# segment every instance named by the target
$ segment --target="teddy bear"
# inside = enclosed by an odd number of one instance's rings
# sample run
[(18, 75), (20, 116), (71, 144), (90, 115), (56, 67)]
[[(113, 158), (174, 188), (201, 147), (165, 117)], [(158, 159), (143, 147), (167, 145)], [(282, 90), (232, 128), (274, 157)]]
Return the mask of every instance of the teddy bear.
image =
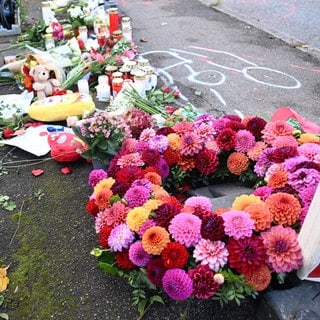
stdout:
[(47, 96), (51, 96), (55, 90), (59, 89), (60, 84), (61, 85), (60, 81), (54, 78), (50, 78), (50, 73), (53, 69), (48, 65), (40, 64), (33, 67), (31, 68), (29, 73), (34, 79), (33, 88), (36, 92), (37, 94), (38, 100), (41, 100), (47, 97)]

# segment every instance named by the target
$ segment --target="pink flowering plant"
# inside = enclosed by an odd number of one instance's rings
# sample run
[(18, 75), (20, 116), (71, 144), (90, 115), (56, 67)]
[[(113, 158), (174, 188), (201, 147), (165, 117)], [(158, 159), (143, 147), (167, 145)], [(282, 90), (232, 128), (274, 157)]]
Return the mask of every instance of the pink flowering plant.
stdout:
[[(247, 296), (255, 296), (270, 287), (274, 278), (293, 273), (302, 265), (303, 258), (297, 237), (320, 180), (320, 138), (316, 135), (295, 130), (292, 124), (282, 120), (268, 123), (259, 117), (248, 117), (241, 119), (233, 114), (217, 119), (208, 114), (195, 117), (193, 121), (176, 122), (170, 127), (153, 127), (141, 129), (139, 133), (123, 141), (121, 149), (111, 160), (106, 170), (92, 170), (88, 182), (93, 191), (85, 208), (92, 215), (99, 245), (91, 253), (98, 258), (100, 267), (108, 273), (124, 277), (133, 288), (133, 301), (142, 316), (153, 302), (163, 303), (163, 294), (174, 300), (183, 301), (193, 298), (218, 300), (222, 305), (234, 300), (238, 305)], [(250, 184), (254, 175), (255, 184), (251, 195), (244, 194), (235, 198), (229, 208), (214, 207), (209, 197), (187, 195), (183, 198), (179, 192), (196, 174), (206, 182), (214, 183), (222, 178), (250, 178)], [(200, 179), (193, 179), (191, 188), (200, 186)]]
[(112, 157), (116, 155), (120, 148), (122, 141), (131, 136), (130, 129), (123, 118), (110, 115), (106, 112), (96, 112), (91, 116), (82, 120), (80, 124), (72, 128), (74, 132), (86, 145), (85, 150), (81, 153), (84, 158), (91, 159), (96, 159), (107, 165)]

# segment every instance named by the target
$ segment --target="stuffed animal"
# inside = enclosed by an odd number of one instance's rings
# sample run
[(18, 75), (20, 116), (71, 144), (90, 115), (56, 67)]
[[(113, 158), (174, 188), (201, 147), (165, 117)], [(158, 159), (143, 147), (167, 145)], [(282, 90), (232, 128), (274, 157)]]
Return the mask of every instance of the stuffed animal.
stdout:
[(29, 73), (34, 79), (33, 88), (36, 92), (37, 94), (38, 100), (42, 100), (48, 96), (51, 96), (54, 91), (58, 89), (61, 84), (60, 81), (54, 78), (50, 78), (50, 73), (53, 69), (48, 65), (40, 64), (33, 67), (31, 68)]

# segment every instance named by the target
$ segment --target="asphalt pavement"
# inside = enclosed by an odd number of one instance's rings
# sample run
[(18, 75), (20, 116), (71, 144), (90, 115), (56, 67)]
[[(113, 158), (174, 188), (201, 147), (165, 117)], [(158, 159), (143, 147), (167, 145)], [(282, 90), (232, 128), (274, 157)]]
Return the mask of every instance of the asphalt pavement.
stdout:
[[(91, 249), (97, 245), (93, 222), (86, 212), (84, 207), (90, 193), (87, 180), (91, 165), (83, 161), (67, 164), (73, 172), (65, 176), (60, 170), (66, 165), (52, 160), (49, 155), (38, 158), (18, 149), (5, 147), (0, 149), (1, 166), (9, 173), (0, 175), (1, 194), (8, 195), (17, 205), (17, 211), (11, 212), (0, 209), (0, 260), (9, 265), (8, 273), (12, 283), (5, 295), (5, 310), (12, 320), (37, 319), (59, 319), (128, 320), (137, 319), (138, 313), (131, 305), (130, 287), (121, 279), (107, 276), (97, 266), (96, 259), (90, 255)], [(268, 117), (281, 105), (289, 106), (311, 121), (319, 123), (320, 65), (317, 57), (293, 46), (275, 36), (199, 1), (167, 0), (118, 0), (117, 4), (123, 15), (131, 16), (134, 41), (138, 47), (139, 55), (148, 58), (157, 71), (162, 82), (176, 86), (180, 90), (182, 98), (181, 103), (188, 101), (201, 110), (219, 116), (237, 110), (245, 115), (258, 115)], [(177, 303), (167, 301), (166, 305), (153, 305), (145, 316), (144, 320), (210, 320), (256, 320), (259, 306), (256, 301), (248, 300), (240, 308), (232, 304), (222, 310), (218, 304), (212, 301), (192, 301), (188, 303)], [(30, 171), (40, 168), (45, 172), (35, 178)], [(16, 90), (1, 86), (0, 95)], [(32, 15), (38, 5), (29, 3)], [(1, 38), (2, 46), (7, 45), (6, 40)]]

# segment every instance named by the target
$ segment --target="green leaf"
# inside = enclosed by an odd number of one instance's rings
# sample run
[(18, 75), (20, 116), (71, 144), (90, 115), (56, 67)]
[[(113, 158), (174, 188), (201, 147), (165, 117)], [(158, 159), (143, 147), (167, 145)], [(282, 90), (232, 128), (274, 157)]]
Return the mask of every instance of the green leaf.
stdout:
[(106, 263), (111, 265), (114, 264), (115, 260), (113, 254), (109, 251), (103, 251), (98, 260), (100, 261), (98, 262), (101, 262)]
[(114, 266), (103, 262), (99, 262), (98, 264), (100, 268), (104, 270), (107, 273), (111, 275), (117, 275), (118, 273), (118, 269)]
[(0, 313), (0, 318), (5, 319), (3, 320), (8, 320), (9, 318), (8, 314), (4, 313)]
[(156, 302), (160, 303), (164, 305), (165, 304), (162, 297), (158, 295), (155, 295), (151, 297), (150, 300), (151, 303)]
[(0, 307), (2, 305), (4, 300), (4, 296), (2, 294), (0, 297)]
[(140, 315), (143, 315), (144, 314), (147, 302), (147, 299), (143, 299), (143, 301), (142, 299), (138, 305), (138, 308), (137, 308)]

